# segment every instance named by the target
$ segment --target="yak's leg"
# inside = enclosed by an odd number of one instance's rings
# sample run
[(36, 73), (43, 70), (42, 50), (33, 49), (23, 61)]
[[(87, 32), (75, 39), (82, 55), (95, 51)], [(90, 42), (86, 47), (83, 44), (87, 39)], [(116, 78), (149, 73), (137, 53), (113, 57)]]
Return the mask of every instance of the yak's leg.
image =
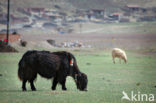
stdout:
[(31, 89), (32, 91), (36, 91), (36, 89), (33, 82), (34, 82), (34, 81), (37, 76), (37, 74), (33, 72), (33, 75), (31, 79), (29, 80)]
[(57, 78), (54, 78), (52, 88), (50, 89), (55, 90), (56, 90), (57, 82), (58, 84)]
[(25, 91), (26, 91), (26, 84), (27, 80), (23, 80), (22, 86), (22, 90)]
[(31, 89), (32, 91), (36, 91), (36, 89), (34, 85), (33, 80), (31, 80), (30, 83)]
[(62, 90), (67, 90), (65, 83), (66, 83), (66, 79), (65, 79), (61, 82), (62, 88)]

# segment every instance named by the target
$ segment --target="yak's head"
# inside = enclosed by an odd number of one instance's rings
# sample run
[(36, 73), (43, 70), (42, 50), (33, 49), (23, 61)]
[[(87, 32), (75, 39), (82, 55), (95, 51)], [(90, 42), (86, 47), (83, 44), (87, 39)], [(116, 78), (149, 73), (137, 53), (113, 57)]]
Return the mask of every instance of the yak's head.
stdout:
[(80, 71), (77, 65), (75, 57), (74, 59), (73, 57), (70, 61), (70, 68), (71, 72), (69, 73), (74, 74), (74, 78), (78, 89), (82, 91), (87, 91), (87, 86), (88, 82), (87, 75), (84, 73), (80, 72)]
[(81, 73), (77, 65), (76, 59), (75, 59), (74, 55), (68, 52), (62, 51), (64, 52), (55, 52), (55, 54), (60, 56), (63, 60), (64, 68), (67, 68), (65, 69), (69, 70), (69, 75), (70, 75), (74, 78), (78, 89), (82, 91), (87, 91), (87, 86), (88, 82), (87, 75), (83, 73)]
[(80, 74), (76, 74), (75, 77), (76, 84), (78, 89), (82, 91), (87, 91), (87, 86), (88, 82), (87, 75), (83, 73), (78, 73)]

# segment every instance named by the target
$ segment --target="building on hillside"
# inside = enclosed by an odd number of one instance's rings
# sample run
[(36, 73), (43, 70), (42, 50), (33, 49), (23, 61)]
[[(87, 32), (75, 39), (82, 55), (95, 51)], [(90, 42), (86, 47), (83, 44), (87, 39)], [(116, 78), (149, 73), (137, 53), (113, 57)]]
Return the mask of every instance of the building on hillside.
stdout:
[(120, 19), (122, 15), (122, 13), (116, 12), (111, 14), (110, 13), (109, 17), (115, 20), (121, 21), (120, 20)]
[(6, 24), (7, 22), (7, 14), (3, 13), (1, 13), (0, 16), (0, 24)]
[(93, 9), (86, 11), (86, 12), (89, 19), (93, 18), (100, 19), (104, 19), (105, 11), (104, 9)]
[(45, 8), (24, 8), (24, 11), (32, 15), (40, 15), (44, 13), (45, 12)]
[(28, 17), (16, 17), (12, 15), (10, 17), (10, 23), (13, 24), (23, 24), (31, 22), (30, 21)]
[(132, 12), (139, 11), (140, 7), (141, 6), (135, 5), (126, 5), (126, 8), (130, 11)]
[(40, 13), (45, 11), (45, 8), (27, 8), (27, 11), (37, 13), (41, 12)]

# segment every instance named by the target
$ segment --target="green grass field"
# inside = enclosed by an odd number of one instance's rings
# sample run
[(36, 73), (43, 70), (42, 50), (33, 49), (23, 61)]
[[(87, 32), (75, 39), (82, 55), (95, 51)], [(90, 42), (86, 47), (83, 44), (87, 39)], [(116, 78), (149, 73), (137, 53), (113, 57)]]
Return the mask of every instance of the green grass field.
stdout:
[[(88, 24), (86, 23), (82, 24), (81, 33), (96, 33), (94, 32), (98, 33), (113, 34), (124, 34), (128, 33), (135, 34), (149, 34), (156, 33), (156, 28), (155, 30), (156, 24), (156, 22), (133, 22), (131, 23), (120, 23), (104, 24), (88, 23)], [(80, 30), (79, 23), (75, 28), (76, 32), (78, 32), (79, 34)]]
[[(0, 53), (0, 74), (3, 74), (0, 77), (0, 103), (130, 103), (130, 101), (125, 100), (121, 100), (122, 95), (122, 91), (125, 91), (129, 96), (131, 91), (138, 93), (138, 90), (142, 94), (154, 94), (156, 97), (156, 56), (150, 55), (146, 55), (134, 53), (128, 53), (128, 64), (121, 64), (120, 65), (118, 61), (117, 64), (113, 64), (111, 56), (108, 52), (86, 53), (75, 52), (75, 54), (80, 70), (88, 75), (88, 91), (84, 92), (77, 90), (76, 86), (74, 82), (71, 77), (68, 77), (66, 85), (68, 90), (63, 92), (59, 84), (56, 91), (51, 91), (51, 81), (44, 78), (41, 78), (38, 74), (37, 82), (36, 80), (35, 84), (37, 91), (32, 92), (28, 83), (27, 85), (27, 92), (22, 92), (21, 87), (21, 83), (17, 76), (18, 62), (23, 54), (24, 53)], [(146, 103), (145, 101), (140, 103)], [(155, 101), (156, 103), (156, 98)]]

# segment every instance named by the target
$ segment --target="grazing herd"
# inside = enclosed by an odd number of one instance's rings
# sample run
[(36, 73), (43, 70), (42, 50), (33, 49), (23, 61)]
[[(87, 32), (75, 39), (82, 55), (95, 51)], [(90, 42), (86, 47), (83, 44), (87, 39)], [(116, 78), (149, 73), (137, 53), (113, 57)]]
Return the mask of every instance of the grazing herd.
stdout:
[[(23, 56), (19, 62), (18, 67), (18, 76), (19, 78), (22, 82), (22, 90), (24, 91), (28, 90), (26, 88), (26, 83), (29, 82), (32, 91), (35, 91), (36, 89), (34, 85), (34, 81), (37, 77), (37, 73), (38, 74), (42, 77), (49, 79), (53, 79), (53, 81), (51, 89), (54, 90), (55, 90), (58, 83), (61, 84), (62, 88), (62, 90), (67, 90), (66, 85), (66, 80), (67, 76), (71, 76), (73, 78), (78, 89), (82, 91), (87, 91), (87, 87), (88, 81), (87, 76), (86, 74), (81, 72), (79, 69), (75, 58), (74, 55), (68, 52), (64, 51), (57, 52), (41, 51), (31, 50), (33, 51), (27, 51)], [(115, 64), (115, 59), (116, 57), (120, 59), (123, 59), (127, 64), (127, 58), (126, 53), (122, 50), (118, 48), (114, 48), (112, 51), (112, 55), (113, 61)], [(120, 61), (121, 63), (121, 60)]]

